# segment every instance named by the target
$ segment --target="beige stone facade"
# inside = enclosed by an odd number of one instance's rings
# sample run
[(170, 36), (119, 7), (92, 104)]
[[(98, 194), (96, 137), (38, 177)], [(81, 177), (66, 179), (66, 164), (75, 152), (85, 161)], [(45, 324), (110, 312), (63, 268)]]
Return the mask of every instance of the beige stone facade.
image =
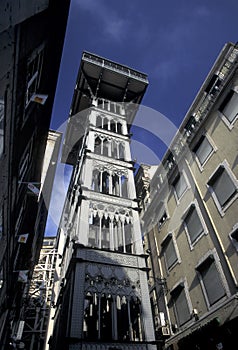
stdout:
[[(143, 226), (145, 248), (149, 256), (148, 261), (152, 302), (158, 339), (164, 339), (166, 349), (229, 349), (234, 339), (238, 320), (238, 296), (237, 292), (238, 270), (238, 221), (237, 216), (238, 180), (238, 131), (237, 127), (238, 111), (238, 76), (237, 72), (238, 46), (228, 42), (223, 48), (197, 95), (176, 135), (150, 183), (150, 204), (141, 215)], [(165, 324), (168, 329), (166, 337), (162, 333)]]

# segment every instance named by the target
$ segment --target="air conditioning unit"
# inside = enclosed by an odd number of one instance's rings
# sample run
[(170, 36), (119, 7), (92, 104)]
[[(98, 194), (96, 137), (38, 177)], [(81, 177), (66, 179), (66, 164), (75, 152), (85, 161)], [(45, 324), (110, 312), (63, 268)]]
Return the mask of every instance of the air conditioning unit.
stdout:
[(162, 335), (165, 336), (170, 336), (170, 330), (168, 326), (162, 326), (161, 329)]

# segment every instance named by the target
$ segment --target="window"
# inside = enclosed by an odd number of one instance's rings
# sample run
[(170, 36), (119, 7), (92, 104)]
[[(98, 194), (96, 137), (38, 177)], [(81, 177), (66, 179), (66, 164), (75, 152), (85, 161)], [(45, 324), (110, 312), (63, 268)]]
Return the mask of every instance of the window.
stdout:
[(39, 49), (35, 51), (31, 58), (29, 60), (27, 66), (27, 85), (26, 90), (25, 105), (27, 108), (31, 100), (31, 98), (37, 91), (39, 86), (40, 80), (43, 61), (43, 47), (40, 47)]
[(189, 119), (184, 128), (185, 128), (186, 132), (186, 134), (188, 137), (193, 133), (193, 129), (194, 130), (197, 123), (195, 118), (193, 114)]
[(164, 211), (158, 222), (159, 229), (162, 225), (163, 225), (168, 217), (166, 211)]
[(212, 78), (210, 80), (205, 90), (205, 92), (206, 92), (211, 95), (215, 95), (217, 91), (218, 91), (221, 84), (221, 80), (219, 79), (218, 75), (214, 74)]
[(223, 284), (221, 278), (221, 276), (217, 268), (215, 260), (213, 255), (209, 255), (197, 268), (197, 269), (202, 287), (204, 293), (209, 306), (215, 305), (214, 304), (225, 296), (226, 296), (226, 292)]
[(26, 199), (27, 201), (26, 196), (18, 213), (18, 214), (15, 225), (15, 234), (17, 234), (21, 226), (23, 218), (24, 213), (26, 206)]
[(196, 146), (194, 147), (193, 151), (196, 155), (197, 159), (198, 159), (200, 164), (203, 165), (209, 157), (213, 152), (213, 148), (211, 144), (205, 136), (203, 135), (199, 140)]
[[(141, 301), (134, 295), (131, 296), (111, 294), (108, 285), (108, 281), (104, 280), (103, 276), (97, 276), (93, 281), (92, 276), (88, 275), (86, 276), (87, 282), (94, 286), (93, 291), (87, 291), (85, 296), (84, 309), (83, 334), (84, 339), (92, 341), (100, 340), (107, 341), (117, 340), (121, 342), (124, 341), (142, 341), (144, 338), (142, 326), (141, 307)], [(101, 293), (97, 291), (97, 284), (104, 285), (106, 281), (107, 287)], [(112, 277), (111, 282), (116, 284), (119, 281)]]
[(192, 244), (205, 232), (204, 225), (201, 220), (202, 218), (200, 217), (201, 215), (198, 211), (195, 205), (193, 204), (192, 204), (188, 211), (184, 220), (184, 223), (187, 234), (188, 232), (189, 240)]
[(189, 306), (184, 284), (180, 283), (176, 288), (171, 291), (171, 299), (175, 314), (176, 320), (179, 326), (181, 326), (185, 323), (191, 319), (191, 312)]
[(215, 202), (218, 208), (221, 212), (225, 209), (226, 209), (228, 205), (235, 196), (237, 193), (237, 184), (235, 179), (234, 176), (230, 170), (228, 166), (222, 165), (219, 166), (219, 167), (212, 176), (208, 182), (208, 185), (210, 189)]
[(227, 96), (226, 96), (219, 109), (219, 110), (225, 117), (229, 123), (232, 123), (236, 118), (238, 114), (238, 95), (234, 90), (230, 90), (230, 91)]
[(123, 215), (122, 210), (116, 212), (109, 217), (107, 212), (103, 214), (102, 212), (96, 213), (95, 209), (94, 211), (90, 213), (89, 220), (89, 237), (88, 242), (89, 246), (105, 249), (107, 249), (124, 252), (132, 253), (132, 244), (133, 240), (132, 233), (133, 233), (132, 220), (131, 216), (124, 213)]
[(31, 139), (26, 147), (26, 148), (21, 158), (21, 160), (19, 164), (19, 168), (18, 179), (19, 182), (23, 181), (26, 174), (29, 168), (30, 160), (31, 162), (32, 144), (32, 139)]
[(164, 253), (165, 260), (166, 266), (168, 270), (172, 268), (178, 261), (178, 256), (175, 245), (175, 242), (174, 242), (172, 233), (169, 233), (162, 243), (161, 245)]
[(232, 232), (229, 235), (232, 242), (237, 252), (238, 250), (238, 224), (236, 224), (233, 228)]
[(185, 179), (185, 177), (182, 173), (182, 175), (178, 176), (175, 180), (173, 184), (174, 189), (177, 200), (179, 200), (185, 192), (187, 190), (188, 186), (188, 185)]
[(0, 157), (3, 153), (4, 149), (4, 115), (5, 113), (4, 100), (0, 99)]

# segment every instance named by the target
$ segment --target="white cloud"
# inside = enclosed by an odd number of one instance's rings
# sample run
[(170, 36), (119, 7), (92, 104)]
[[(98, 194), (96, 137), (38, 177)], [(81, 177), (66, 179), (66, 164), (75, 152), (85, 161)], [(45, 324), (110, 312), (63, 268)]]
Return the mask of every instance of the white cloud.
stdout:
[[(93, 16), (95, 21), (99, 21), (101, 26), (102, 33), (99, 33), (105, 35), (107, 39), (110, 37), (118, 42), (125, 38), (128, 29), (129, 21), (122, 17), (119, 13), (114, 10), (112, 10), (110, 6), (102, 1), (98, 0), (97, 1), (89, 0), (81, 0), (77, 3), (80, 9), (80, 10), (89, 12)], [(99, 38), (104, 39), (100, 34)]]

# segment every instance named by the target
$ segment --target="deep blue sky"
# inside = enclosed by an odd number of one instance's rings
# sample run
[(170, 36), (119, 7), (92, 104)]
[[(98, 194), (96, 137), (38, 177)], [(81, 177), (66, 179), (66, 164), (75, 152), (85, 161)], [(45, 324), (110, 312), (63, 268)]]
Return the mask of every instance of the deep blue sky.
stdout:
[(77, 74), (83, 50), (89, 51), (107, 58), (132, 67), (148, 74), (149, 80), (149, 86), (143, 100), (143, 104), (159, 111), (168, 117), (178, 126), (186, 112), (217, 56), (225, 43), (229, 41), (236, 42), (238, 38), (238, 23), (237, 19), (238, 7), (238, 0), (207, 0), (200, 1), (192, 0), (169, 0), (165, 1), (155, 0), (119, 0), (71, 0), (71, 6), (66, 37), (52, 122), (52, 127), (56, 128), (67, 118)]
[[(142, 102), (144, 106), (163, 114), (175, 127), (179, 126), (200, 87), (225, 43), (230, 41), (235, 43), (238, 39), (238, 0), (204, 0), (200, 1), (192, 0), (168, 0), (164, 1), (156, 0), (71, 0), (71, 5), (54, 108), (52, 117), (51, 128), (56, 130), (64, 123), (68, 116), (81, 57), (84, 50), (94, 53), (141, 71), (148, 74), (149, 84)], [(143, 144), (147, 144), (159, 161), (166, 147), (163, 142), (157, 142), (161, 135), (156, 134), (151, 137), (150, 132), (155, 129), (148, 123), (144, 131), (134, 129), (134, 138)], [(154, 124), (157, 119), (152, 112)], [(163, 125), (158, 126), (162, 131)]]

